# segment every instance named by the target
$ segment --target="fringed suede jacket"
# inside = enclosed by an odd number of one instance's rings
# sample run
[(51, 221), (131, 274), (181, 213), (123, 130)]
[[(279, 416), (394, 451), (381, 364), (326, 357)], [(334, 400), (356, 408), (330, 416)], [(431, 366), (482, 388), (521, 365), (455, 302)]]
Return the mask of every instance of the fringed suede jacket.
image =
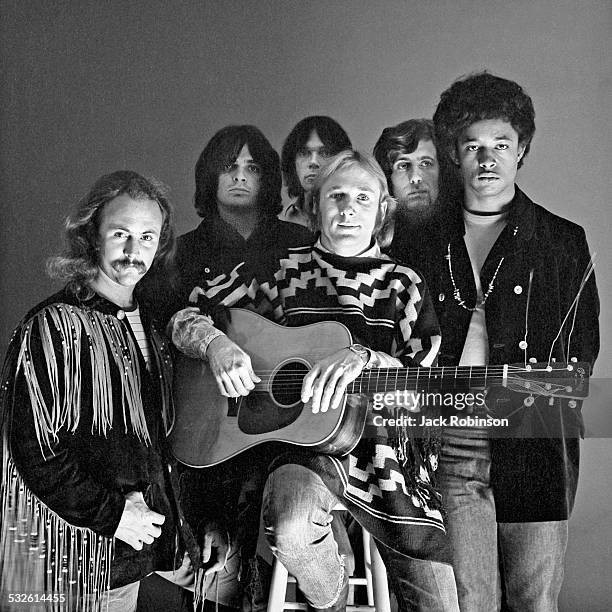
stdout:
[[(61, 593), (68, 609), (82, 601), (97, 601), (103, 592), (138, 580), (155, 570), (169, 570), (180, 564), (184, 550), (178, 527), (182, 521), (176, 504), (170, 475), (173, 468), (165, 454), (165, 437), (173, 418), (171, 391), (172, 364), (166, 343), (153, 326), (145, 310), (140, 315), (150, 343), (151, 363), (148, 370), (124, 313), (117, 306), (96, 295), (83, 303), (65, 289), (37, 306), (22, 321), (12, 337), (3, 372), (2, 395), (3, 444), (1, 553), (0, 566), (3, 589), (15, 592), (32, 591)], [(161, 536), (140, 551), (113, 537), (123, 512), (126, 492), (141, 491), (149, 508), (165, 516)]]

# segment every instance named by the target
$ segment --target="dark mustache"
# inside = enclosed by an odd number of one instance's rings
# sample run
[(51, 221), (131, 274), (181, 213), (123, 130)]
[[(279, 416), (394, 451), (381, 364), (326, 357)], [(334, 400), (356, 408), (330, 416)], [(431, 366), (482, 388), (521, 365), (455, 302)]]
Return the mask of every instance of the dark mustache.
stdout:
[(139, 260), (131, 259), (127, 258), (116, 260), (112, 263), (112, 267), (117, 270), (121, 270), (130, 267), (135, 267), (138, 272), (145, 273), (146, 269), (145, 263)]

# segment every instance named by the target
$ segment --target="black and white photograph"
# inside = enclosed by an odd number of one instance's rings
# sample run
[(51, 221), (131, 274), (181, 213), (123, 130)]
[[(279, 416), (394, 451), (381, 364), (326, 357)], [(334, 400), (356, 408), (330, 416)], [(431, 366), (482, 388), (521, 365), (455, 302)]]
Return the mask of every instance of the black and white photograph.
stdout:
[(0, 269), (0, 435), (0, 612), (577, 612), (612, 610), (612, 335), (611, 164), (612, 4), (607, 0), (260, 0), (0, 0)]

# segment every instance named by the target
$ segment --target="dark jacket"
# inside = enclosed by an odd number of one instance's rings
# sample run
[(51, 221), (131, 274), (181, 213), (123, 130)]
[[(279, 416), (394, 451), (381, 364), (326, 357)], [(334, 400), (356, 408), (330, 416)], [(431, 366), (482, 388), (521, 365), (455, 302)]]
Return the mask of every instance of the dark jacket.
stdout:
[[(305, 245), (313, 242), (312, 233), (303, 226), (270, 217), (265, 217), (246, 240), (230, 225), (215, 214), (205, 219), (193, 230), (179, 237), (176, 258), (176, 273), (173, 284), (166, 278), (151, 278), (140, 284), (142, 299), (147, 301), (155, 311), (160, 321), (167, 322), (174, 313), (189, 305), (189, 296), (194, 288), (230, 271), (241, 262), (252, 264), (280, 248)], [(267, 472), (267, 464), (277, 453), (276, 446), (272, 444), (245, 453), (217, 467), (196, 469), (180, 466), (181, 504), (189, 521), (201, 534), (211, 522), (226, 529), (240, 540), (244, 540), (243, 533), (256, 536), (259, 525), (259, 511), (260, 497)], [(246, 559), (249, 552), (243, 551)]]
[[(7, 386), (3, 409), (10, 447), (10, 458), (28, 490), (64, 522), (91, 531), (93, 540), (97, 536), (112, 537), (118, 526), (125, 504), (124, 495), (131, 491), (141, 491), (148, 506), (165, 517), (161, 536), (140, 551), (119, 540), (115, 540), (109, 587), (114, 588), (139, 580), (154, 570), (172, 569), (182, 557), (178, 526), (181, 522), (170, 478), (172, 466), (166, 451), (165, 440), (167, 424), (163, 423), (162, 412), (171, 420), (172, 412), (170, 390), (172, 367), (167, 343), (155, 329), (146, 310), (141, 309), (141, 319), (150, 341), (152, 366), (149, 373), (140, 352), (136, 347), (140, 384), (133, 394), (141, 398), (141, 404), (133, 410), (143, 413), (149, 440), (135, 431), (131, 408), (139, 402), (130, 401), (124, 389), (130, 379), (137, 381), (135, 363), (131, 360), (128, 337), (133, 338), (132, 349), (137, 346), (127, 319), (117, 306), (97, 295), (83, 303), (64, 290), (40, 304), (25, 317), (12, 340), (5, 366)], [(27, 346), (26, 358), (34, 367), (26, 377), (23, 365), (18, 368), (18, 353)], [(124, 363), (118, 368), (109, 338), (114, 335), (121, 347), (118, 358)], [(42, 398), (40, 402), (33, 400), (31, 386), (34, 372)], [(54, 428), (40, 413), (44, 405), (52, 418), (64, 424)], [(94, 414), (102, 415), (112, 415), (112, 422), (104, 426), (94, 422)], [(49, 444), (39, 441), (40, 430), (58, 430), (49, 436)], [(108, 391), (108, 400), (96, 401), (94, 389)], [(56, 364), (58, 376), (55, 381), (48, 368), (48, 362)], [(101, 351), (108, 355), (108, 369), (102, 366)], [(89, 333), (97, 327), (105, 329), (101, 334)], [(49, 349), (55, 357), (49, 358)]]
[[(517, 188), (509, 209), (507, 225), (489, 253), (481, 271), (482, 288), (486, 291), (500, 261), (504, 258), (485, 306), (490, 364), (524, 364), (531, 356), (542, 362), (548, 362), (549, 354), (558, 361), (567, 361), (571, 356), (593, 365), (599, 350), (599, 300), (594, 276), (590, 277), (583, 289), (574, 314), (571, 308), (590, 260), (589, 250), (583, 228), (546, 210), (533, 202)], [(580, 401), (576, 410), (566, 398), (549, 405), (549, 398), (536, 395), (534, 406), (524, 406), (525, 394), (498, 390), (490, 396), (488, 404), (498, 415), (514, 414), (514, 423), (521, 419), (520, 432), (532, 432), (536, 422), (545, 422), (545, 431), (534, 437), (516, 432), (517, 437), (491, 439), (492, 465), (491, 477), (499, 522), (543, 521), (566, 519), (571, 512), (576, 490), (579, 463)], [(474, 306), (476, 290), (470, 262), (463, 237), (465, 233), (461, 202), (449, 206), (438, 218), (429, 240), (420, 242), (420, 251), (410, 250), (403, 257), (422, 271), (430, 288), (442, 330), (442, 345), (438, 360), (438, 365), (457, 365), (460, 359), (472, 313), (460, 306), (454, 297), (447, 255), (450, 243), (452, 269), (456, 284), (467, 306)], [(518, 344), (527, 341), (526, 353)]]
[(205, 282), (230, 271), (238, 264), (244, 261), (250, 262), (276, 248), (300, 246), (313, 242), (313, 235), (304, 227), (293, 223), (282, 221), (275, 217), (266, 218), (258, 225), (248, 239), (244, 239), (234, 228), (216, 215), (202, 221), (197, 228), (179, 237), (177, 243), (177, 251), (175, 261), (176, 272), (171, 282), (169, 278), (146, 277), (141, 284), (140, 293), (154, 310), (160, 323), (165, 324), (175, 312), (187, 306), (190, 292), (196, 286), (200, 286)]

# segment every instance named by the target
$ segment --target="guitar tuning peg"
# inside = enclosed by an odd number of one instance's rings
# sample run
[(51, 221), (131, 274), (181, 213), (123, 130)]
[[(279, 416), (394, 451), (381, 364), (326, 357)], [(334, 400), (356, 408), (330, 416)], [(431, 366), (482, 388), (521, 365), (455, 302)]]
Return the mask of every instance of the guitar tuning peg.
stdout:
[(530, 359), (529, 357), (529, 362), (532, 363), (537, 363), (537, 359), (535, 357), (531, 357)]
[(573, 363), (577, 363), (578, 360), (577, 357), (571, 357), (570, 361)]

